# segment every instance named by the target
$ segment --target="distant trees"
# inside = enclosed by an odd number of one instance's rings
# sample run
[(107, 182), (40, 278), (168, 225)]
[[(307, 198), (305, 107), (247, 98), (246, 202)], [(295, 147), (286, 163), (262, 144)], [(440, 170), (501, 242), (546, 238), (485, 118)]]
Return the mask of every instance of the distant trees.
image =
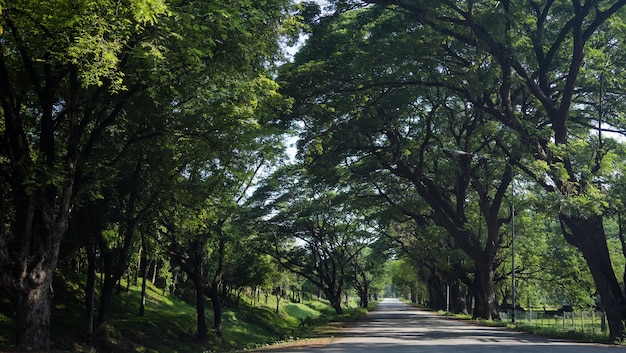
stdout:
[(363, 306), (367, 304), (372, 266), (366, 264), (367, 249), (377, 240), (378, 234), (368, 227), (366, 213), (354, 207), (352, 192), (339, 186), (315, 183), (302, 167), (295, 165), (279, 169), (258, 189), (250, 206), (258, 222), (258, 230), (268, 254), (272, 255), (283, 267), (316, 285), (338, 314), (343, 313), (342, 300), (347, 285), (352, 282), (359, 291)]

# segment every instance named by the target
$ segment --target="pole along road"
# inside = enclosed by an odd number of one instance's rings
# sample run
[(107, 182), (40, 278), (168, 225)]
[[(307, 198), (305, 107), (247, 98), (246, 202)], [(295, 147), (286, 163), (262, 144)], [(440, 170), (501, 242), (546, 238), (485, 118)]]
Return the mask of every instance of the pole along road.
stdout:
[(341, 334), (328, 345), (315, 348), (293, 348), (282, 350), (282, 352), (305, 353), (329, 353), (352, 352), (383, 353), (408, 352), (417, 353), (432, 352), (443, 353), (492, 352), (583, 353), (626, 353), (626, 347), (622, 347), (594, 344), (576, 343), (558, 339), (553, 339), (496, 328), (480, 326), (442, 317), (437, 314), (416, 309), (395, 299), (386, 299), (381, 302), (376, 310), (371, 312), (362, 320), (345, 329)]

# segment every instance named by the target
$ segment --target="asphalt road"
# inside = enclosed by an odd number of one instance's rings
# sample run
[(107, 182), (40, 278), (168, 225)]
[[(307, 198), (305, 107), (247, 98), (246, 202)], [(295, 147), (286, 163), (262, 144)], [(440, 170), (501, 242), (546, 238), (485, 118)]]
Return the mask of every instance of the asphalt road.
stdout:
[(316, 348), (293, 349), (282, 351), (295, 353), (348, 352), (384, 353), (407, 352), (417, 353), (430, 352), (446, 353), (487, 352), (528, 352), (571, 353), (591, 352), (614, 353), (612, 352), (626, 353), (626, 347), (576, 343), (555, 339), (551, 339), (512, 331), (469, 324), (456, 320), (442, 317), (436, 314), (416, 309), (395, 299), (386, 299), (381, 302), (376, 310), (370, 313), (361, 321), (347, 328), (329, 345)]

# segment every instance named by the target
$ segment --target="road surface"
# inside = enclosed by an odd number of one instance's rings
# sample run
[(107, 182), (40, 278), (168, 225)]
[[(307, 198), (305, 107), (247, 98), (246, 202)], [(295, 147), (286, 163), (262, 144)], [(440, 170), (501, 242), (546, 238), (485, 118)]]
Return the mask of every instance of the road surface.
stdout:
[(626, 353), (626, 347), (622, 347), (594, 344), (574, 343), (563, 340), (546, 338), (498, 328), (485, 327), (443, 317), (437, 314), (416, 309), (395, 299), (386, 299), (381, 302), (376, 310), (371, 312), (362, 320), (345, 329), (341, 334), (328, 345), (322, 347), (281, 350), (282, 352), (305, 353), (329, 353), (352, 352), (381, 353), (409, 352), (416, 353), (432, 353), (502, 352), (509, 353), (513, 352), (572, 353)]

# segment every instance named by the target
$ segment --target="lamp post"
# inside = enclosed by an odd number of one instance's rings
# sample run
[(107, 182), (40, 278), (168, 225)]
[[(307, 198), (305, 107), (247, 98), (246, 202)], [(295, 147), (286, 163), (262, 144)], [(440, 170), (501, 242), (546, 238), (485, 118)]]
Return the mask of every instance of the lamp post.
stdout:
[[(512, 312), (511, 321), (514, 324), (516, 321), (516, 289), (515, 266), (515, 205), (514, 198), (515, 198), (513, 181), (512, 183), (511, 188), (511, 265), (512, 283), (511, 281), (512, 289), (512, 304), (513, 308)], [(478, 154), (469, 153), (464, 151), (458, 150), (450, 150), (451, 153), (455, 155), (466, 155), (473, 156), (490, 161), (498, 163), (502, 163), (509, 166), (513, 171), (515, 167), (506, 161), (502, 160), (493, 159), (489, 157)]]

